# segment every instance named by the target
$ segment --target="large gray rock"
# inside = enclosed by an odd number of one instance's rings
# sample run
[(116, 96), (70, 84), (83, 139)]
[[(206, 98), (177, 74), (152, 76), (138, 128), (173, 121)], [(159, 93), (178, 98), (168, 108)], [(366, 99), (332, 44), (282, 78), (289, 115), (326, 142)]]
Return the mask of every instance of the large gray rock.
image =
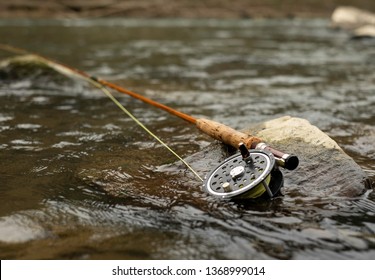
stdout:
[[(342, 150), (334, 140), (315, 126), (311, 125), (308, 120), (286, 116), (254, 125), (244, 130), (244, 132), (258, 136), (267, 143), (282, 151), (298, 155), (300, 162), (299, 167), (293, 171), (283, 170), (285, 182), (285, 185), (282, 192), (291, 197), (304, 197), (309, 199), (335, 197), (355, 197), (364, 193), (370, 184), (365, 173), (355, 161)], [(211, 145), (202, 151), (191, 156), (186, 160), (200, 173), (205, 174), (227, 156), (224, 149), (216, 143)], [(163, 171), (167, 170), (172, 171), (176, 167), (162, 167)]]
[(354, 162), (354, 160), (343, 151), (334, 140), (315, 126), (311, 125), (307, 120), (287, 116), (259, 124), (249, 129), (254, 134), (281, 150), (298, 155), (300, 162), (299, 167), (295, 170), (286, 173), (286, 185), (285, 189), (289, 192), (294, 192), (299, 195), (315, 197), (336, 196), (347, 196), (351, 197), (363, 194), (366, 190), (367, 181), (365, 172)]

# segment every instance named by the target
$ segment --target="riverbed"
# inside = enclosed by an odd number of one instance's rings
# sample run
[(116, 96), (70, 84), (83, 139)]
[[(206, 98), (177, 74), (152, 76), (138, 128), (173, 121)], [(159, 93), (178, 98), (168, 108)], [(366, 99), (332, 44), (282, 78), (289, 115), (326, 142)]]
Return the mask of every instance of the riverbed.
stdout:
[[(316, 197), (300, 199), (289, 194), (286, 180), (284, 195), (274, 200), (243, 203), (217, 200), (204, 193), (198, 180), (184, 180), (186, 171), (170, 174), (160, 171), (162, 166), (173, 164), (177, 160), (128, 118), (100, 91), (81, 81), (65, 79), (36, 72), (17, 75), (11, 79), (1, 77), (0, 92), (0, 259), (375, 259), (375, 194), (370, 188), (363, 196), (354, 198)], [(374, 39), (354, 40), (346, 32), (331, 29), (328, 21), (323, 19), (195, 20), (171, 19), (22, 20), (0, 21), (1, 42), (26, 48), (119, 84), (193, 116), (211, 119), (241, 130), (249, 125), (287, 115), (307, 119), (334, 139), (361, 167), (371, 180), (375, 180), (375, 43)], [(214, 141), (183, 121), (126, 96), (116, 95), (123, 105), (183, 157), (188, 157), (210, 145)], [(11, 57), (9, 53), (0, 51), (0, 58)], [(113, 192), (103, 191), (113, 185)], [(117, 193), (115, 188), (120, 185), (122, 190)]]

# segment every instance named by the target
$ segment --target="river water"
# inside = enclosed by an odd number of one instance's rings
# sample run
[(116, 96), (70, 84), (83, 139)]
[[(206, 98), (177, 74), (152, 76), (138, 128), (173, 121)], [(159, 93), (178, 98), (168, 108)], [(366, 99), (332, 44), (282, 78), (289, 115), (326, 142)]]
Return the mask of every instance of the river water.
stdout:
[[(247, 203), (221, 202), (201, 192), (199, 181), (184, 180), (182, 175), (158, 173), (159, 167), (177, 160), (140, 129), (100, 92), (80, 81), (69, 80), (37, 72), (8, 79), (0, 76), (0, 251), (0, 259), (375, 259), (375, 194), (370, 190), (360, 198), (298, 199), (287, 194), (277, 200)], [(196, 117), (206, 117), (236, 128), (286, 115), (305, 118), (332, 137), (363, 169), (371, 179), (375, 180), (375, 40), (351, 40), (346, 32), (329, 29), (329, 21), (321, 19), (291, 20), (137, 20), (107, 19), (103, 20), (16, 20), (0, 21), (0, 37), (2, 42), (40, 53), (117, 83)], [(145, 124), (183, 157), (188, 157), (214, 142), (183, 121), (126, 96), (116, 97)], [(8, 53), (0, 51), (0, 58), (10, 57)]]

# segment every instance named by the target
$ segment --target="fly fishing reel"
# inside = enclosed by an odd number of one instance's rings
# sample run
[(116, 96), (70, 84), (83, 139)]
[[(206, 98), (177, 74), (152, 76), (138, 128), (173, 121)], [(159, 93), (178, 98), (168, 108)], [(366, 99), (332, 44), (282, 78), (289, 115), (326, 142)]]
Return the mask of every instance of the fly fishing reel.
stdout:
[(205, 190), (213, 196), (225, 199), (242, 199), (257, 198), (267, 193), (269, 197), (273, 197), (278, 194), (283, 184), (283, 176), (276, 164), (275, 157), (269, 152), (262, 150), (248, 150), (242, 143), (240, 146), (240, 154), (236, 154), (230, 157), (213, 169), (206, 179), (204, 185)]

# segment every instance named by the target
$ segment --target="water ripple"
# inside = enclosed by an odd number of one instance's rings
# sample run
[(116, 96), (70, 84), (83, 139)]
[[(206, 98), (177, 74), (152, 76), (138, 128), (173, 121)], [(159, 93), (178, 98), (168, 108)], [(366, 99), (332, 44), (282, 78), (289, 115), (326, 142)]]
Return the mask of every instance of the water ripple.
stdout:
[[(204, 193), (199, 182), (169, 154), (140, 130), (97, 90), (80, 81), (64, 80), (57, 74), (33, 72), (21, 77), (17, 71), (14, 76), (0, 83), (1, 112), (0, 117), (1, 196), (4, 202), (0, 205), (0, 258), (53, 258), (224, 259), (354, 259), (374, 258), (374, 193), (370, 190), (363, 198), (325, 197), (323, 189), (316, 192), (306, 189), (308, 182), (287, 180), (284, 195), (274, 200), (242, 203), (218, 201)], [(240, 129), (254, 123), (285, 115), (304, 117), (330, 135), (373, 178), (374, 90), (373, 44), (359, 41), (348, 41), (345, 33), (328, 29), (326, 20), (164, 20), (82, 19), (82, 20), (0, 21), (0, 29), (9, 42), (14, 42), (115, 82), (196, 117), (210, 118)], [(190, 161), (195, 158), (195, 153), (210, 144), (211, 140), (180, 120), (125, 96), (118, 96), (119, 100), (153, 131)], [(215, 163), (207, 153), (197, 164), (198, 170), (208, 171)], [(217, 144), (210, 152), (224, 155), (228, 152)], [(345, 186), (336, 186), (338, 192)]]

